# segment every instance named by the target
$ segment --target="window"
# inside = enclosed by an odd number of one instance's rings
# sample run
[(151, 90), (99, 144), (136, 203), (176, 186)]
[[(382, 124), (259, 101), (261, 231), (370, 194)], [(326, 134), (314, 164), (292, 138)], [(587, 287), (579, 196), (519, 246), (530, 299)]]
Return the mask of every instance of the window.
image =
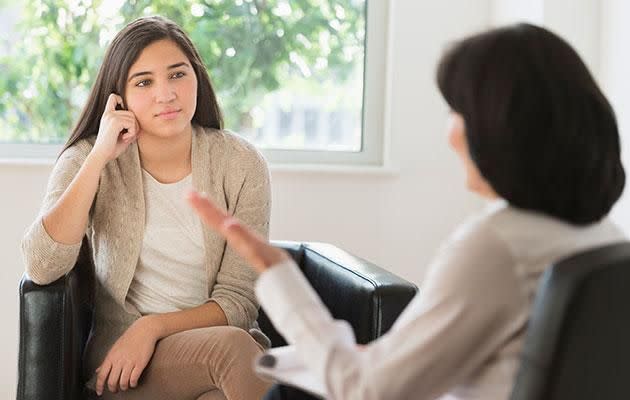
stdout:
[(386, 2), (361, 0), (178, 0), (38, 0), (11, 2), (0, 1), (0, 113), (0, 157), (54, 157), (71, 130), (87, 97), (105, 48), (120, 28), (138, 16), (159, 14), (174, 20), (188, 33), (204, 59), (224, 112), (225, 126), (254, 142), (273, 163), (382, 164), (383, 96)]

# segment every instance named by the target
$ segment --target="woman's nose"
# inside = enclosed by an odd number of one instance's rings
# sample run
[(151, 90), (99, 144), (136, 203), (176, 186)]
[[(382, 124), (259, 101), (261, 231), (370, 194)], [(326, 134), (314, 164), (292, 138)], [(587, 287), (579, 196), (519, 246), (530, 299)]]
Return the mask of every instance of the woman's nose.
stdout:
[(155, 98), (156, 102), (161, 103), (167, 103), (172, 101), (176, 98), (176, 94), (174, 88), (170, 84), (166, 83), (161, 83), (156, 88)]

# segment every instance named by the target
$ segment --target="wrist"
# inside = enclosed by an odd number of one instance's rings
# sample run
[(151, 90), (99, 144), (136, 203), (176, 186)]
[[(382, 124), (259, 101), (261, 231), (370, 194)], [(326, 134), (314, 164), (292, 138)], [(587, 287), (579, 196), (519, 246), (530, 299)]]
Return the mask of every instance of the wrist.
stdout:
[(94, 165), (99, 169), (103, 169), (106, 165), (108, 162), (107, 158), (103, 156), (93, 149), (92, 149), (88, 155), (86, 162), (87, 162)]
[(147, 331), (148, 335), (157, 341), (165, 336), (164, 331), (165, 331), (164, 326), (160, 317), (160, 314), (152, 314), (141, 317), (137, 322), (142, 325), (145, 330)]

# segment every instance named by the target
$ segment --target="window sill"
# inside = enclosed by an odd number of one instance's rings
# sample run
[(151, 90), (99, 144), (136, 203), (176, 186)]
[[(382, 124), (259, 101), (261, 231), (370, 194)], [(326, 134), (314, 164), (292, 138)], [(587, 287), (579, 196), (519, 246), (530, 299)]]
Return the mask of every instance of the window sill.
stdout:
[[(350, 165), (337, 165), (331, 164), (327, 165), (307, 164), (288, 164), (270, 163), (269, 168), (272, 174), (319, 174), (342, 175), (362, 175), (380, 177), (396, 177), (400, 175), (399, 169), (391, 166), (372, 166)], [(57, 159), (51, 158), (0, 158), (0, 167), (6, 166), (15, 167), (47, 166), (52, 167)]]
[(20, 158), (16, 158), (6, 157), (4, 158), (0, 158), (0, 167), (5, 166), (53, 166), (56, 160), (55, 158), (26, 158), (28, 157)]
[(380, 177), (396, 177), (400, 175), (399, 169), (391, 166), (366, 166), (358, 165), (312, 164), (277, 164), (271, 163), (269, 167), (272, 174), (319, 174), (342, 175), (362, 175)]

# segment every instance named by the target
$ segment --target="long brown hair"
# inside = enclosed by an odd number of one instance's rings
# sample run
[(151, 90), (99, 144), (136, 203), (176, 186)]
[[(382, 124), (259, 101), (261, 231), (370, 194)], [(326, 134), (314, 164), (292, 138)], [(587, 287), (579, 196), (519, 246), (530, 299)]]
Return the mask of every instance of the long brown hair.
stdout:
[(102, 115), (109, 95), (115, 93), (125, 98), (126, 82), (129, 70), (140, 54), (146, 47), (157, 40), (168, 39), (173, 41), (185, 54), (191, 63), (198, 81), (196, 110), (191, 121), (198, 125), (222, 130), (223, 124), (222, 113), (205, 66), (199, 54), (189, 38), (178, 25), (171, 21), (158, 16), (140, 18), (132, 22), (122, 29), (115, 37), (106, 52), (90, 94), (78, 120), (62, 152), (75, 144), (80, 140), (92, 136), (97, 135)]

